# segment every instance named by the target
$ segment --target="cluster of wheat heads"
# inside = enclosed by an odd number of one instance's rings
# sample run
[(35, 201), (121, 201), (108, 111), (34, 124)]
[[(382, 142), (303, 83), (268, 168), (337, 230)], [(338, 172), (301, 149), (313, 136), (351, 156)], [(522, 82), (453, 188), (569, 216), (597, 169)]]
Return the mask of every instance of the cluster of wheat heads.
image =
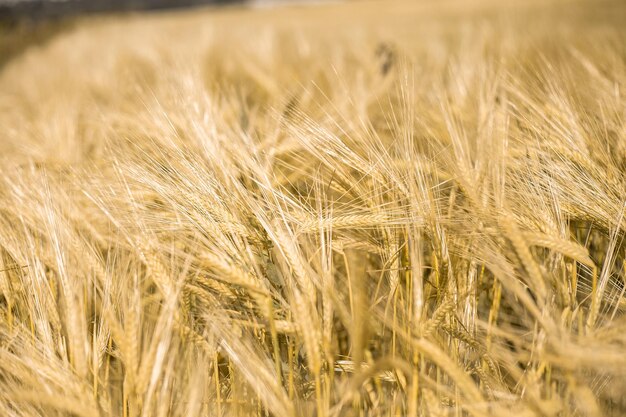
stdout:
[(625, 213), (626, 193), (626, 35), (623, 3), (492, 6), (483, 4), (358, 3), (278, 10), (219, 10), (179, 14), (90, 19), (11, 60), (0, 72), (0, 416), (144, 416), (596, 416), (624, 414), (626, 382)]

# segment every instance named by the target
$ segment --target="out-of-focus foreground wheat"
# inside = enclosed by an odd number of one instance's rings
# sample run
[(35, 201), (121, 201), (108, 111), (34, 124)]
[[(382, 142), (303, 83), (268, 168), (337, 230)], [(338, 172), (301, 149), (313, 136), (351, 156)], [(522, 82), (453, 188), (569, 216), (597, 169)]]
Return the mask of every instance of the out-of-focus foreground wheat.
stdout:
[(528, 4), (384, 2), (253, 10), (233, 9), (86, 20), (11, 59), (0, 71), (0, 412), (2, 416), (426, 416), (597, 416), (626, 414), (626, 342), (625, 253), (626, 215), (626, 4), (619, 2)]

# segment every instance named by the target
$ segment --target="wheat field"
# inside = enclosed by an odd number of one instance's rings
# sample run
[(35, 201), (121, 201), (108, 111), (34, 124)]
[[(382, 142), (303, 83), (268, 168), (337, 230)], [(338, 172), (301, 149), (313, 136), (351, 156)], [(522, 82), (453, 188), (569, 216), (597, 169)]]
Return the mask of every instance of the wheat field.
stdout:
[(9, 417), (344, 416), (626, 416), (626, 3), (619, 1), (448, 2), (356, 2), (262, 8), (234, 7), (151, 14), (85, 17), (11, 57), (0, 69), (0, 415)]

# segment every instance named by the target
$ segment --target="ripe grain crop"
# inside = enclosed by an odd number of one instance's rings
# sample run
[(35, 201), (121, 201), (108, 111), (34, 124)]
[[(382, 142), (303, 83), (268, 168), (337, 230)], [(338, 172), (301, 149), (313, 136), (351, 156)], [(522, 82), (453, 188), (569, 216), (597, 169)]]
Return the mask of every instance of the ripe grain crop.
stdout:
[(12, 54), (0, 67), (0, 415), (13, 417), (306, 416), (617, 416), (626, 414), (626, 96), (626, 4), (619, 1), (450, 1), (441, 2), (353, 2), (268, 8), (231, 7), (177, 12), (79, 18), (47, 38)]

